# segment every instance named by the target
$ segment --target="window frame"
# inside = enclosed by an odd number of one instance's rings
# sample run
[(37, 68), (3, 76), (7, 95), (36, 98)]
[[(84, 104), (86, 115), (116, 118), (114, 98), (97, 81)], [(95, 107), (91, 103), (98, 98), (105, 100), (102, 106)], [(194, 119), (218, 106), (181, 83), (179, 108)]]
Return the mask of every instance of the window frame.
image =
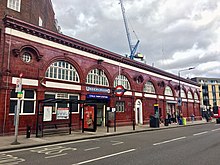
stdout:
[(20, 12), (21, 6), (21, 0), (7, 0), (7, 8), (14, 10), (18, 12)]
[(164, 95), (169, 96), (173, 96), (173, 92), (170, 86), (166, 86), (165, 90), (164, 91)]
[(194, 100), (199, 100), (199, 97), (197, 93), (195, 91), (194, 93)]
[[(45, 92), (44, 95), (45, 97), (46, 93), (48, 95), (55, 95), (55, 99), (60, 99), (58, 96), (60, 93), (49, 92)], [(68, 98), (65, 99), (69, 99), (71, 95), (72, 96), (77, 96), (79, 101), (80, 97), (80, 95), (79, 94), (67, 93), (62, 93), (63, 94), (67, 94)], [(58, 103), (54, 103), (55, 105), (55, 107), (53, 107), (53, 114), (56, 114), (57, 108), (61, 108), (62, 107), (58, 107)], [(80, 108), (80, 104), (78, 104), (77, 112), (70, 112), (73, 114), (79, 114)], [(69, 105), (67, 102), (67, 106), (69, 109)]]
[(53, 63), (47, 68), (47, 69), (45, 73), (45, 77), (49, 79), (53, 79), (57, 80), (73, 82), (78, 83), (80, 83), (80, 80), (79, 75), (77, 71), (73, 65), (65, 61), (57, 61)]
[[(33, 89), (23, 89), (22, 91), (23, 95), (21, 99), (20, 100), (20, 111), (19, 115), (35, 115), (36, 111), (36, 91)], [(32, 101), (34, 102), (33, 107), (34, 108), (32, 113), (25, 113), (24, 111), (24, 107), (25, 101)], [(26, 91), (29, 90), (34, 91), (34, 98), (26, 98), (25, 95), (25, 91)], [(17, 97), (15, 98), (11, 98), (11, 95), (10, 97), (10, 107), (11, 109), (11, 100), (16, 101), (16, 106), (17, 104), (18, 99)], [(9, 115), (14, 115), (15, 113), (16, 112), (12, 113), (14, 112), (10, 112), (10, 108), (9, 111)], [(16, 95), (16, 92), (15, 93)]]
[(180, 94), (181, 98), (186, 98), (186, 94), (184, 90), (182, 88), (180, 92), (182, 93), (180, 93), (181, 95)]
[(152, 82), (151, 81), (147, 81), (144, 85), (144, 90), (143, 91), (147, 93), (155, 94), (156, 92), (155, 88)]
[(116, 106), (116, 112), (123, 113), (125, 112), (125, 101), (116, 101), (115, 108)]
[(90, 70), (86, 77), (86, 84), (97, 85), (109, 87), (109, 82), (107, 77), (104, 71), (104, 70), (96, 68), (97, 69), (94, 69)]
[(193, 96), (191, 91), (188, 91), (187, 94), (187, 98), (189, 99), (193, 99)]
[[(114, 87), (119, 86), (117, 85), (122, 85), (125, 89), (130, 90), (131, 90), (131, 86), (129, 81), (127, 77), (124, 75), (119, 75), (115, 78), (114, 83)], [(118, 82), (121, 81), (120, 83)]]
[(22, 52), (21, 57), (21, 59), (23, 62), (28, 64), (31, 63), (33, 58), (31, 53), (27, 51), (23, 51), (25, 52)]

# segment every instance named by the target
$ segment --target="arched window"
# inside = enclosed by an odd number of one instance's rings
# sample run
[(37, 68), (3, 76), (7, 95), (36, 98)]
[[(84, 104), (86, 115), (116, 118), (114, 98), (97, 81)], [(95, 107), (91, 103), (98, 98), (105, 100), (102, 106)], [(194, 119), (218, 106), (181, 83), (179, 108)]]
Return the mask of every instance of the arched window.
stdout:
[(115, 78), (114, 83), (114, 87), (116, 87), (118, 85), (122, 85), (125, 89), (130, 90), (131, 88), (130, 89), (130, 84), (127, 78), (128, 77), (126, 77), (123, 75), (119, 75)]
[(173, 96), (173, 94), (172, 90), (168, 85), (165, 89), (165, 93), (164, 94), (168, 96)]
[(195, 100), (199, 100), (198, 95), (197, 93), (194, 93), (194, 98)]
[(49, 78), (61, 80), (71, 81), (75, 82), (79, 82), (79, 76), (76, 70), (72, 65), (67, 62), (63, 61), (57, 61), (50, 65), (46, 72), (46, 77)]
[(151, 93), (155, 93), (155, 89), (153, 84), (151, 84), (153, 83), (149, 81), (145, 83), (144, 88), (144, 92)]
[(98, 85), (105, 86), (109, 86), (109, 83), (107, 77), (104, 72), (103, 70), (99, 69), (95, 69), (91, 70), (88, 74), (86, 78), (86, 83), (89, 84)]
[(181, 91), (181, 96), (182, 98), (186, 98), (186, 94), (184, 90), (182, 88)]
[(192, 94), (189, 90), (187, 94), (188, 99), (193, 99), (193, 98)]

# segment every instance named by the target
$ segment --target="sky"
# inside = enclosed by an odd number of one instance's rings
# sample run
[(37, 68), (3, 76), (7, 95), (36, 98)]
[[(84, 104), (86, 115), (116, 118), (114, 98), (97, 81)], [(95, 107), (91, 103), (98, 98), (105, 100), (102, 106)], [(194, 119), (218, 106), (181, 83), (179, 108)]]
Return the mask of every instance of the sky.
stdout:
[[(129, 31), (131, 38), (132, 45), (136, 44), (137, 40), (141, 40), (136, 51), (144, 55), (146, 64), (166, 71), (178, 75), (179, 70), (182, 77), (186, 78), (201, 77), (220, 78), (220, 0), (129, 0), (123, 0)], [(119, 54), (123, 56), (128, 55), (130, 51), (120, 5), (119, 0), (52, 0), (56, 18), (63, 34)], [(186, 70), (191, 67), (196, 69)]]

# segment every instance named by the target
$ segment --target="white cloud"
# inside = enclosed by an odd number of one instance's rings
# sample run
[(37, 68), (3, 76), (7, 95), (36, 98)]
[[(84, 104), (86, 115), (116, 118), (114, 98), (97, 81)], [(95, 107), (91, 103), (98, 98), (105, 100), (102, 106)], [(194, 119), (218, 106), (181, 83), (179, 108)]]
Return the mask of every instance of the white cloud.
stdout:
[[(134, 44), (137, 40), (132, 30), (134, 30), (141, 42), (138, 51), (146, 56), (147, 64), (151, 65), (153, 62), (156, 67), (176, 74), (180, 69), (195, 66), (197, 68), (189, 72), (196, 76), (205, 76), (220, 77), (219, 71), (220, 51), (220, 0), (183, 0), (185, 1), (175, 0), (123, 0), (126, 11), (126, 16), (128, 17), (130, 33)], [(68, 35), (103, 48), (121, 54), (129, 54), (128, 46), (119, 0), (107, 0), (103, 1), (97, 0), (83, 0), (67, 0), (63, 1), (57, 0), (52, 0), (57, 18), (64, 34)], [(184, 72), (183, 76), (189, 74)]]

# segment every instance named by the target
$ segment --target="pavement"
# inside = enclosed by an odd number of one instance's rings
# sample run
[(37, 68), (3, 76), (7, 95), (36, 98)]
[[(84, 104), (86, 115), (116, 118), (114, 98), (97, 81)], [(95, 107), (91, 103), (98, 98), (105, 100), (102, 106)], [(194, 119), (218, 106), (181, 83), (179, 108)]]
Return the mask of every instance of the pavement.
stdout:
[(15, 140), (15, 136), (0, 136), (0, 152), (8, 151), (11, 150), (28, 148), (33, 147), (41, 146), (66, 142), (84, 140), (94, 138), (99, 138), (103, 137), (120, 135), (127, 134), (143, 132), (148, 131), (154, 131), (158, 130), (175, 128), (179, 127), (196, 126), (194, 125), (208, 124), (212, 123), (215, 121), (207, 122), (203, 119), (203, 120), (194, 121), (194, 122), (190, 121), (186, 121), (186, 125), (179, 125), (175, 123), (169, 124), (169, 126), (165, 126), (161, 123), (159, 128), (153, 128), (148, 125), (135, 125), (135, 130), (133, 130), (133, 126), (124, 126), (116, 127), (116, 132), (113, 127), (109, 127), (109, 132), (107, 132), (107, 127), (98, 127), (96, 132), (89, 132), (85, 131), (83, 134), (80, 130), (76, 131), (74, 130), (73, 129), (72, 134), (61, 133), (63, 134), (46, 135), (43, 137), (36, 137), (36, 135), (35, 134), (31, 134), (30, 138), (26, 138), (26, 135), (19, 135), (17, 138), (17, 142), (21, 143), (16, 145), (12, 144)]

